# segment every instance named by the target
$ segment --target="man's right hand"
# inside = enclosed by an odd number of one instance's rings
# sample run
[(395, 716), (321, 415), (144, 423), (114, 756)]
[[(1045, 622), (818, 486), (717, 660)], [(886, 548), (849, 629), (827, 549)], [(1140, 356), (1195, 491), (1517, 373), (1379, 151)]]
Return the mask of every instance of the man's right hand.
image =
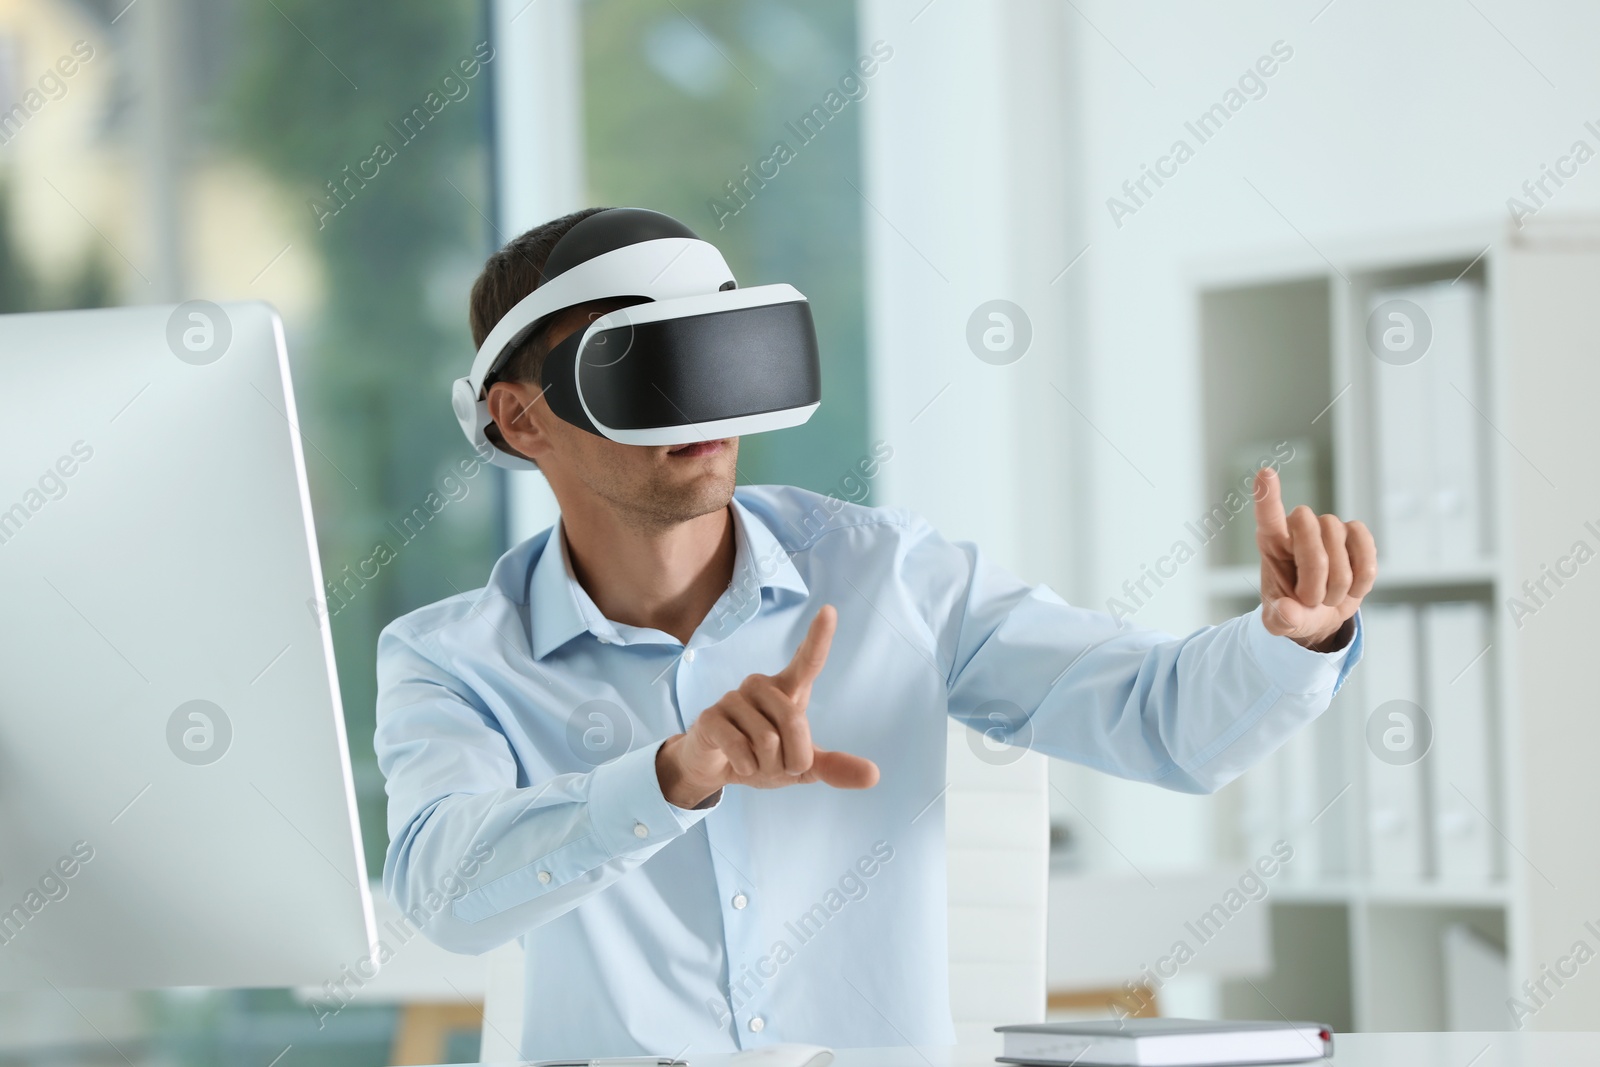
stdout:
[(880, 770), (872, 761), (852, 754), (822, 749), (812, 744), (806, 713), (812, 685), (825, 664), (836, 624), (836, 613), (830, 604), (821, 607), (790, 663), (776, 675), (753, 674), (700, 715), (685, 733), (668, 738), (657, 751), (656, 767), (663, 794), (673, 805), (688, 809), (698, 807), (729, 784), (773, 788), (820, 781), (837, 788), (869, 788), (877, 783)]

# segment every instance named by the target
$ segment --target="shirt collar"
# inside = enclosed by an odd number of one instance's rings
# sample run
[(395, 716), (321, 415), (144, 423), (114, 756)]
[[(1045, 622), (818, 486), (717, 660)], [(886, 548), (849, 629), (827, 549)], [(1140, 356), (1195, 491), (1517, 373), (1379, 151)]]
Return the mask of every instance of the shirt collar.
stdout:
[(531, 650), (535, 659), (541, 659), (552, 650), (588, 629), (577, 603), (576, 595), (582, 589), (572, 576), (565, 554), (562, 524), (559, 520), (552, 526), (529, 579), (529, 624), (531, 632)]
[[(616, 625), (606, 619), (574, 576), (565, 549), (561, 520), (548, 530), (528, 582), (529, 619), (532, 655), (537, 660), (586, 631), (612, 642), (622, 641)], [(731, 502), (735, 530), (736, 552), (732, 582), (707, 617), (719, 629), (753, 616), (760, 606), (760, 596), (751, 593), (766, 589), (788, 591), (804, 597), (810, 592), (786, 548), (763, 521), (734, 496)]]

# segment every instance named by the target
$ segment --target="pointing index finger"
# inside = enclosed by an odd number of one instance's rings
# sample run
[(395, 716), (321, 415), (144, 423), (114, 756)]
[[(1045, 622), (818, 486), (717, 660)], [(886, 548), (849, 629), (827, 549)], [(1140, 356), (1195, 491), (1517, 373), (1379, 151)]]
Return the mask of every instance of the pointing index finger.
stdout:
[(1258, 531), (1272, 542), (1287, 543), (1290, 534), (1281, 493), (1281, 486), (1276, 470), (1268, 465), (1259, 469), (1256, 475), (1253, 495), (1255, 500), (1254, 513)]
[(805, 636), (788, 665), (774, 677), (775, 681), (795, 699), (810, 686), (820, 673), (825, 664), (836, 625), (836, 610), (825, 603), (814, 617)]

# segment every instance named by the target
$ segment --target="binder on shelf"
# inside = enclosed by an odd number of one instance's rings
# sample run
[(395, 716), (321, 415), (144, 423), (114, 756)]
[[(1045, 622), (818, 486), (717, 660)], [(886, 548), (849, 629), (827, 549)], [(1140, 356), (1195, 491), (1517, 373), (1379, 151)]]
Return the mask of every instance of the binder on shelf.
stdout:
[(1421, 357), (1407, 363), (1399, 353), (1393, 362), (1378, 360), (1372, 369), (1374, 470), (1382, 549), (1386, 562), (1404, 569), (1425, 569), (1478, 562), (1488, 554), (1484, 501), (1485, 443), (1482, 426), (1486, 397), (1482, 382), (1482, 290), (1474, 282), (1460, 281), (1375, 290), (1369, 299), (1369, 317), (1393, 301), (1409, 301), (1422, 316), (1391, 307), (1373, 328), (1395, 330), (1429, 345)]
[(1239, 814), (1239, 836), (1249, 862), (1262, 855), (1271, 855), (1274, 842), (1285, 838), (1280, 799), (1280, 771), (1284, 756), (1279, 749), (1242, 774), (1240, 783), (1242, 792)]
[(1364, 700), (1363, 733), (1367, 750), (1365, 778), (1368, 820), (1367, 832), (1369, 872), (1376, 883), (1420, 881), (1427, 873), (1427, 822), (1425, 815), (1424, 769), (1428, 757), (1422, 748), (1431, 729), (1415, 713), (1421, 705), (1417, 613), (1413, 605), (1380, 603), (1363, 606), (1366, 648), (1362, 686)]
[[(1426, 436), (1430, 366), (1426, 358), (1399, 366), (1380, 362), (1373, 366), (1372, 442), (1381, 563), (1408, 569), (1430, 566), (1433, 556), (1433, 521), (1427, 504), (1431, 479), (1430, 444)], [(1375, 314), (1384, 300), (1409, 297), (1409, 291), (1381, 290), (1374, 293), (1369, 314)]]
[(1508, 1009), (1508, 996), (1512, 991), (1506, 952), (1463, 923), (1452, 923), (1441, 934), (1446, 1002), (1447, 1030), (1459, 1032), (1505, 1031), (1515, 1029), (1515, 1020)]
[(1354, 849), (1364, 816), (1363, 793), (1355, 784), (1358, 768), (1346, 743), (1353, 729), (1359, 731), (1365, 722), (1360, 684), (1350, 684), (1334, 697), (1327, 711), (1302, 732), (1307, 735), (1315, 760), (1314, 793), (1305, 802), (1311, 810), (1315, 864), (1307, 863), (1312, 879), (1349, 879), (1359, 875), (1365, 866), (1365, 856)]
[(1484, 652), (1491, 640), (1487, 605), (1469, 601), (1426, 604), (1421, 610), (1428, 710), (1433, 722), (1434, 750), (1430, 757), (1436, 867), (1440, 881), (1450, 884), (1490, 882), (1496, 875), (1496, 830), (1489, 820), (1499, 823), (1491, 767), (1493, 744), (1491, 708), (1491, 654)]
[(1320, 877), (1325, 866), (1318, 827), (1311, 822), (1318, 814), (1318, 758), (1320, 738), (1312, 726), (1299, 731), (1284, 744), (1277, 755), (1284, 822), (1283, 838), (1294, 848), (1294, 860), (1282, 868), (1286, 880), (1298, 883), (1312, 883)]
[(1488, 555), (1484, 478), (1488, 467), (1485, 455), (1484, 410), (1487, 406), (1481, 355), (1483, 320), (1481, 288), (1474, 283), (1465, 281), (1431, 285), (1428, 309), (1433, 321), (1433, 349), (1422, 362), (1431, 362), (1432, 428), (1431, 452), (1435, 464), (1431, 502), (1439, 562), (1446, 565), (1477, 562)]

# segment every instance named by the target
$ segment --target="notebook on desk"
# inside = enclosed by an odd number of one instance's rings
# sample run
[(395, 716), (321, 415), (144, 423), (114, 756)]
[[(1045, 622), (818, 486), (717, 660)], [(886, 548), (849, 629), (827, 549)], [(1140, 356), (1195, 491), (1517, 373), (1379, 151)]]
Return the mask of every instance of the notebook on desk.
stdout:
[(1237, 1065), (1299, 1062), (1332, 1056), (1332, 1034), (1328, 1027), (1317, 1022), (1213, 1021), (1167, 1018), (1028, 1024), (997, 1027), (1004, 1039), (1000, 1062), (1045, 1067), (1218, 1067)]

